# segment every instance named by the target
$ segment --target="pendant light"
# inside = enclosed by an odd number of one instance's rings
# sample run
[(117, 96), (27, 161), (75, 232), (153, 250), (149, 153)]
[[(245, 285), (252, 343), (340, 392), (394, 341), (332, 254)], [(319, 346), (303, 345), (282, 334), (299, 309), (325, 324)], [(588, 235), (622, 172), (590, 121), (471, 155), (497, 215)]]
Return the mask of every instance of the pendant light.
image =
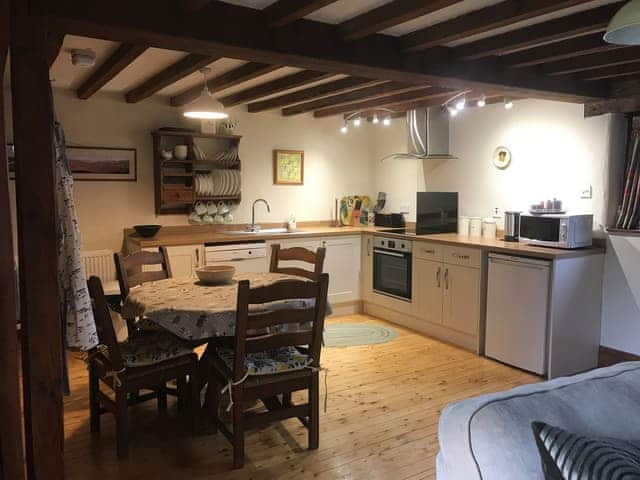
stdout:
[(605, 41), (612, 44), (623, 45), (640, 45), (640, 0), (631, 0), (616, 13), (610, 22), (604, 36)]
[(189, 104), (187, 106), (183, 113), (183, 116), (193, 119), (215, 120), (228, 118), (229, 115), (225, 112), (222, 104), (217, 100), (213, 96), (210, 92), (207, 85), (206, 76), (210, 71), (210, 69), (205, 67), (200, 70), (203, 75), (203, 88), (202, 92), (198, 98)]

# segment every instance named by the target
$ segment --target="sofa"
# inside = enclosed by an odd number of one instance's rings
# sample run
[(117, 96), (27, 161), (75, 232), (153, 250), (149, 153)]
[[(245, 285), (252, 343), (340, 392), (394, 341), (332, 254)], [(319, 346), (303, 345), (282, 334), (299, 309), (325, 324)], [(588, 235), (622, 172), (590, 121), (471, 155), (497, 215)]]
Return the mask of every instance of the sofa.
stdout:
[(545, 480), (531, 426), (532, 421), (542, 421), (574, 433), (591, 437), (610, 437), (619, 439), (640, 441), (640, 362), (627, 362), (577, 375), (519, 387), (507, 391), (476, 397), (448, 405), (442, 413), (439, 424), (440, 449), (436, 462), (437, 480)]

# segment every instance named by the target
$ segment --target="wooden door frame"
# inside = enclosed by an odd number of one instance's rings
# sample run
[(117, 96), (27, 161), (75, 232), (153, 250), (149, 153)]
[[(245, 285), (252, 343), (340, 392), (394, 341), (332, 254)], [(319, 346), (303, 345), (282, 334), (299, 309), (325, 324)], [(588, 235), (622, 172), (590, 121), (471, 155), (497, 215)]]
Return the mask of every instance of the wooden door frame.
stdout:
[(29, 479), (64, 479), (63, 446), (64, 442), (62, 390), (62, 332), (57, 271), (57, 217), (55, 205), (55, 155), (53, 143), (53, 109), (49, 79), (49, 66), (51, 58), (55, 58), (57, 41), (52, 42), (43, 21), (44, 0), (23, 0), (11, 2), (11, 75), (14, 141), (16, 160), (16, 193), (21, 310), (24, 431), (27, 475)]

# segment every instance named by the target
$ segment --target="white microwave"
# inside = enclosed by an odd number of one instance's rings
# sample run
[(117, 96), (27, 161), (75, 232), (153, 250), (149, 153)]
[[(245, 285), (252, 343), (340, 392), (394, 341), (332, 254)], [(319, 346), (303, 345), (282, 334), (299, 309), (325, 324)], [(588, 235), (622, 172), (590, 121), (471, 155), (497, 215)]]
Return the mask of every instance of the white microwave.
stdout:
[(522, 215), (520, 225), (520, 240), (536, 245), (570, 249), (592, 246), (593, 215), (589, 214), (573, 215), (564, 215), (546, 214), (544, 215)]

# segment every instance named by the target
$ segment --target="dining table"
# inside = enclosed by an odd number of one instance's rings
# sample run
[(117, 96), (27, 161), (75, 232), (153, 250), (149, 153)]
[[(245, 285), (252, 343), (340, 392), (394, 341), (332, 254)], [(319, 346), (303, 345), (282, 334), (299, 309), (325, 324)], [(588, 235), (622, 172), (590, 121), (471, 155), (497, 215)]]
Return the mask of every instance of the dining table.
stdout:
[[(197, 277), (179, 278), (171, 278), (144, 283), (131, 289), (122, 306), (122, 316), (128, 320), (143, 316), (179, 338), (192, 342), (204, 341), (218, 337), (229, 337), (234, 336), (237, 301), (238, 281), (249, 280), (251, 288), (266, 286), (285, 280), (296, 280), (311, 281), (304, 277), (278, 273), (265, 272), (237, 273), (230, 283), (212, 285), (201, 282)], [(314, 305), (315, 299), (293, 299), (261, 305), (252, 305), (249, 311), (266, 310), (275, 310), (285, 308), (309, 308)], [(332, 311), (327, 304), (327, 315)]]

